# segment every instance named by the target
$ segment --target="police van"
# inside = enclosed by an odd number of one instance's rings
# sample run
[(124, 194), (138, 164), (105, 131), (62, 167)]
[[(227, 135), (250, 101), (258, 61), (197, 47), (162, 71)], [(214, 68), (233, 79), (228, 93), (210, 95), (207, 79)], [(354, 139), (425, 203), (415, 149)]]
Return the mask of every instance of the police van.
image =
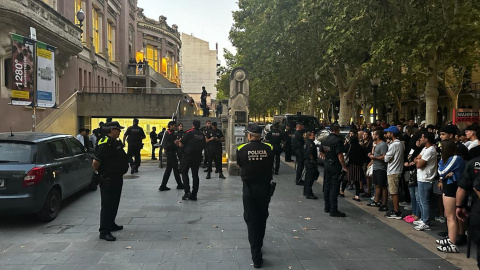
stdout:
[(299, 122), (303, 122), (306, 130), (312, 131), (312, 129), (316, 133), (322, 129), (322, 127), (316, 117), (311, 115), (302, 115), (300, 112), (296, 114), (286, 114), (278, 115), (274, 116), (274, 123), (278, 122), (283, 129), (287, 124), (292, 128), (290, 129), (295, 130), (296, 123)]

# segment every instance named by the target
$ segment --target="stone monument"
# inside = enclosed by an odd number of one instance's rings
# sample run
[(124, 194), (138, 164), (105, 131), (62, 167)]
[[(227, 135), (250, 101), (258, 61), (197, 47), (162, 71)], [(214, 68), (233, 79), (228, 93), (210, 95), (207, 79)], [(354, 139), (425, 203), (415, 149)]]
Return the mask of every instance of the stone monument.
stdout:
[(236, 152), (237, 146), (248, 141), (245, 132), (248, 125), (249, 87), (248, 73), (244, 68), (238, 67), (233, 70), (230, 77), (230, 98), (228, 104), (228, 124), (226, 140), (226, 147), (228, 159), (228, 166), (227, 168), (229, 175), (240, 175), (240, 170), (236, 162), (237, 161)]

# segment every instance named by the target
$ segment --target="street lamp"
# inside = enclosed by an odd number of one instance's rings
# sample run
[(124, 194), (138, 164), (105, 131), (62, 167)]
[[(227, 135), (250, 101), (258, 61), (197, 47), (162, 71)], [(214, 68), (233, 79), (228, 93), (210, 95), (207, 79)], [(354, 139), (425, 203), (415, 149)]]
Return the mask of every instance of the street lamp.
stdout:
[(82, 26), (83, 28), (83, 22), (85, 19), (85, 14), (83, 10), (81, 8), (76, 14), (77, 19), (79, 22), (80, 23), (76, 25), (79, 26), (82, 32), (81, 33), (81, 39), (83, 36), (83, 31)]
[(282, 112), (283, 102), (281, 101), (279, 101), (278, 106), (279, 104), (279, 109), (280, 113), (279, 113), (281, 116)]
[(374, 78), (370, 80), (372, 87), (372, 92), (374, 101), (373, 106), (373, 122), (376, 122), (377, 119), (375, 118), (377, 117), (376, 113), (377, 107), (376, 108), (377, 91), (379, 86), (381, 82), (380, 78)]

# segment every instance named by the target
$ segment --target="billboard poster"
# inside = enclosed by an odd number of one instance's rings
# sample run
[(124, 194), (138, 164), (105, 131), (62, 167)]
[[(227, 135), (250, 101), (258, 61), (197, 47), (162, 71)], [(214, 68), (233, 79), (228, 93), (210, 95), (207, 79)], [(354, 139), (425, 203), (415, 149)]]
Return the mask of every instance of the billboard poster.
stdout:
[(480, 114), (479, 110), (469, 109), (453, 109), (454, 120), (454, 124), (458, 124), (463, 123), (470, 124), (475, 122), (479, 122), (480, 118)]
[(25, 106), (32, 105), (33, 100), (34, 82), (34, 78), (35, 52), (34, 47), (36, 42), (20, 35), (12, 34), (12, 53), (13, 75), (13, 82), (11, 96), (11, 104), (16, 105)]
[(37, 54), (37, 68), (36, 101), (38, 107), (52, 108), (56, 106), (56, 83), (54, 58), (55, 52), (55, 47), (49, 45), (42, 42), (37, 42), (36, 46), (37, 48), (36, 52)]

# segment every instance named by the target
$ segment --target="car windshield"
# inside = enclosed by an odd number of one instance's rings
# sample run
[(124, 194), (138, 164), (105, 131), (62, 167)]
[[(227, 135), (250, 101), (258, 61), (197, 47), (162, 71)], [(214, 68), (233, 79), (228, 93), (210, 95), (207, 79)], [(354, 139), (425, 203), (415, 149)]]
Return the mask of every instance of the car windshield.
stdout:
[(2, 163), (7, 162), (29, 163), (33, 163), (34, 149), (34, 144), (23, 143), (19, 142), (0, 142), (0, 159)]

